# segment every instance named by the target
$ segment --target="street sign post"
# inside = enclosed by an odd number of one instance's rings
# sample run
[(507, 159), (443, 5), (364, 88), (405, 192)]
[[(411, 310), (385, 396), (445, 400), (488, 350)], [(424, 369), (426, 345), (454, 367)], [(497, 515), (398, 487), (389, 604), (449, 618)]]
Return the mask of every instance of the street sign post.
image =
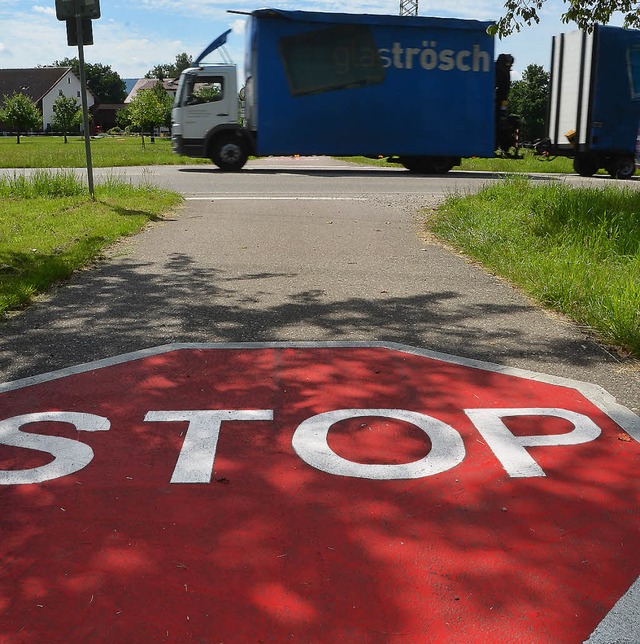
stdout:
[(56, 0), (56, 15), (59, 21), (66, 21), (68, 46), (78, 46), (79, 69), (81, 89), (81, 97), (86, 160), (87, 168), (88, 186), (91, 197), (95, 199), (93, 172), (90, 139), (88, 107), (86, 95), (87, 91), (84, 54), (84, 46), (93, 44), (92, 20), (100, 18), (100, 7), (99, 0)]
[(634, 641), (640, 625), (627, 618), (636, 603), (640, 565), (637, 471), (640, 460), (640, 419), (596, 386), (395, 345), (349, 344), (173, 345), (134, 353), (0, 386), (0, 608), (0, 639), (19, 633), (23, 641), (143, 640), (212, 641), (584, 642)]

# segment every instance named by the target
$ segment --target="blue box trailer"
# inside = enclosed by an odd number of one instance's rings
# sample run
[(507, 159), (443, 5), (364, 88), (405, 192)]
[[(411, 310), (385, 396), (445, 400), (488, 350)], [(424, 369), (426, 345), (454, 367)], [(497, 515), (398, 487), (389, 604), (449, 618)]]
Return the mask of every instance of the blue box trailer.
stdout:
[(597, 25), (592, 33), (576, 31), (554, 37), (552, 45), (551, 86), (548, 119), (548, 135), (551, 153), (574, 157), (574, 169), (581, 175), (589, 177), (604, 167), (612, 177), (626, 179), (634, 174), (636, 149), (640, 120), (640, 31)]
[(234, 93), (233, 65), (198, 65), (182, 73), (173, 112), (173, 149), (185, 155), (209, 157), (224, 170), (240, 170), (248, 155), (355, 155), (388, 157), (417, 172), (444, 172), (460, 162), (461, 157), (495, 155), (496, 143), (494, 38), (486, 32), (491, 23), (472, 20), (260, 9), (250, 14), (246, 45), (245, 120), (240, 125)]
[(258, 155), (291, 154), (434, 156), (446, 157), (493, 156), (495, 151), (493, 38), (486, 33), (490, 23), (464, 20), (373, 15), (332, 14), (268, 9), (253, 12), (249, 27), (247, 64), (247, 128), (256, 133), (256, 151)]

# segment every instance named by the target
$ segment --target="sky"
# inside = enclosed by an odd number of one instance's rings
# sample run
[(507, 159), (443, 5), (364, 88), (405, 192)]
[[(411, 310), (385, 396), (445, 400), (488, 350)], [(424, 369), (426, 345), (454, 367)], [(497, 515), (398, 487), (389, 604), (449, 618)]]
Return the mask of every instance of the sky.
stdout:
[[(233, 28), (225, 48), (233, 60), (241, 67), (244, 60), (244, 35), (246, 17), (228, 13), (228, 9), (247, 12), (266, 6), (287, 9), (322, 11), (346, 11), (354, 13), (399, 14), (399, 0), (353, 0), (348, 4), (326, 0), (284, 0), (271, 4), (262, 4), (247, 0), (101, 0), (101, 18), (93, 22), (94, 45), (85, 47), (85, 61), (108, 65), (124, 79), (142, 77), (157, 64), (173, 63), (177, 54), (185, 52), (195, 57), (215, 38), (225, 30)], [(52, 64), (57, 60), (77, 55), (77, 48), (67, 46), (65, 24), (57, 20), (55, 14), (55, 0), (0, 0), (0, 69), (25, 68)], [(511, 53), (515, 58), (513, 79), (518, 79), (528, 64), (539, 64), (548, 70), (552, 35), (577, 29), (574, 24), (563, 24), (560, 19), (564, 2), (560, 0), (547, 0), (542, 11), (540, 24), (502, 40), (496, 39), (496, 53)], [(503, 11), (503, 2), (488, 0), (419, 0), (419, 15), (496, 21)], [(214, 54), (206, 62), (221, 62)]]

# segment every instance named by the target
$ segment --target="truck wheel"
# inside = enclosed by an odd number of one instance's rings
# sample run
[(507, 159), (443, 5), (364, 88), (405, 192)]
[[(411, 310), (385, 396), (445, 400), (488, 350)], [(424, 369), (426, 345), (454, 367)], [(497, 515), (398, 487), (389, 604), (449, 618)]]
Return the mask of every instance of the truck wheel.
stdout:
[(451, 170), (454, 166), (460, 163), (460, 161), (452, 158), (453, 157), (432, 157), (431, 162), (432, 172), (436, 174), (445, 174)]
[(631, 156), (621, 156), (619, 157), (614, 157), (608, 160), (606, 166), (607, 171), (612, 178), (620, 179), (624, 180), (629, 179), (635, 174), (635, 159)]
[(579, 154), (581, 155), (576, 155), (573, 161), (573, 165), (575, 172), (584, 177), (589, 177), (596, 173), (599, 168), (599, 164), (596, 158), (587, 154)]
[(420, 174), (429, 174), (433, 172), (433, 170), (430, 157), (402, 157), (400, 160), (401, 164), (410, 172)]
[(403, 166), (412, 173), (423, 174), (444, 174), (451, 170), (456, 164), (457, 159), (450, 157), (402, 157), (400, 161)]
[(248, 158), (248, 154), (246, 145), (242, 138), (233, 134), (229, 134), (215, 140), (210, 147), (210, 156), (214, 164), (223, 171), (233, 172), (241, 170)]

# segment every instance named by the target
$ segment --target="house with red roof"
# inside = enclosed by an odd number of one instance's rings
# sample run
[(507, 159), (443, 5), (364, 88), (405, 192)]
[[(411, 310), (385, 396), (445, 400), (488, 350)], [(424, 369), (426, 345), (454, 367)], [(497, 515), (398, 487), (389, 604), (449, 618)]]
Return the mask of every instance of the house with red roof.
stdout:
[[(0, 104), (4, 101), (4, 96), (10, 96), (17, 92), (24, 94), (33, 100), (40, 110), (43, 118), (43, 129), (47, 130), (53, 118), (53, 104), (60, 95), (76, 98), (81, 106), (81, 88), (80, 81), (70, 67), (42, 67), (27, 69), (0, 69)], [(86, 93), (88, 108), (92, 107), (97, 100), (88, 89)]]

